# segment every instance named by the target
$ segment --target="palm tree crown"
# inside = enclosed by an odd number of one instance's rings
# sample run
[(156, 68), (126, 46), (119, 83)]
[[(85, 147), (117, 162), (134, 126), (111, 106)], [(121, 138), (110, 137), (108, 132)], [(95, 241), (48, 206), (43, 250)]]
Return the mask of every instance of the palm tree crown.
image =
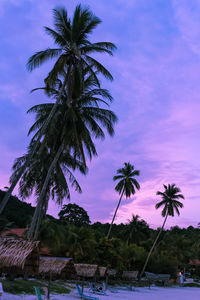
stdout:
[(124, 168), (121, 168), (117, 170), (117, 174), (119, 175), (114, 176), (113, 179), (114, 181), (119, 180), (120, 180), (117, 185), (116, 184), (115, 190), (121, 194), (123, 192), (124, 195), (125, 193), (126, 198), (129, 198), (130, 196), (135, 194), (135, 188), (139, 190), (140, 188), (140, 186), (136, 179), (133, 177), (141, 175), (139, 170), (134, 170), (134, 166), (129, 163), (124, 163)]
[[(72, 172), (76, 167), (81, 173), (85, 174), (86, 170), (85, 166), (79, 161), (74, 159), (68, 152), (64, 151), (63, 152), (52, 173), (48, 184), (43, 202), (43, 210), (45, 214), (48, 207), (48, 202), (50, 197), (54, 200), (61, 206), (64, 198), (70, 199), (70, 192), (69, 183), (74, 189), (80, 193), (82, 192), (81, 188), (79, 184), (74, 176)], [(55, 153), (47, 148), (48, 147), (43, 147), (41, 151), (36, 152), (33, 157), (29, 166), (25, 170), (21, 179), (19, 183), (19, 196), (23, 199), (30, 197), (33, 192), (33, 190), (38, 201), (42, 188), (44, 182), (47, 175), (48, 170)], [(13, 166), (13, 172), (10, 178), (11, 184), (15, 179), (18, 174), (25, 163), (30, 151), (32, 151), (33, 144), (31, 142), (28, 149), (28, 153), (16, 159)]]
[[(85, 151), (90, 159), (95, 155), (97, 155), (94, 139), (105, 139), (105, 134), (102, 128), (105, 128), (109, 135), (113, 137), (114, 131), (114, 124), (116, 123), (117, 119), (116, 115), (108, 108), (103, 108), (102, 105), (109, 106), (108, 102), (112, 102), (112, 97), (106, 89), (98, 88), (95, 83), (93, 75), (88, 75), (82, 81), (75, 80), (73, 85), (72, 100), (70, 104), (66, 100), (68, 96), (67, 91), (64, 91), (52, 120), (44, 133), (43, 139), (43, 143), (47, 143), (50, 148), (55, 148), (61, 144), (64, 143), (65, 148), (73, 155), (75, 159), (81, 159), (86, 167), (86, 164)], [(32, 140), (35, 140), (39, 136), (44, 124), (50, 113), (54, 104), (52, 103), (45, 103), (33, 107), (27, 112), (36, 113), (36, 121), (30, 129), (28, 134), (35, 132)], [(56, 98), (59, 92), (55, 89), (51, 89), (50, 93), (52, 98)]]
[(163, 210), (162, 211), (162, 216), (165, 217), (166, 215), (170, 216), (174, 216), (174, 212), (176, 212), (178, 216), (179, 214), (180, 216), (179, 208), (183, 208), (183, 204), (179, 201), (176, 199), (182, 198), (180, 199), (184, 199), (184, 197), (182, 194), (178, 194), (181, 192), (180, 189), (173, 184), (172, 185), (168, 184), (168, 186), (163, 184), (165, 191), (163, 192), (158, 191), (157, 194), (158, 195), (162, 196), (162, 201), (156, 204), (156, 209), (160, 208), (160, 207), (164, 206)]
[(63, 7), (53, 9), (54, 25), (55, 30), (48, 27), (44, 27), (46, 33), (52, 37), (55, 44), (56, 44), (57, 48), (48, 48), (45, 50), (37, 52), (28, 60), (27, 66), (30, 71), (44, 63), (46, 61), (53, 58), (57, 58), (57, 61), (45, 81), (47, 85), (52, 85), (58, 77), (70, 67), (78, 67), (79, 71), (81, 70), (80, 66), (85, 67), (89, 67), (91, 72), (98, 71), (111, 81), (113, 78), (109, 71), (99, 62), (89, 55), (94, 52), (112, 54), (116, 47), (113, 43), (107, 42), (101, 42), (91, 43), (88, 38), (97, 25), (101, 23), (101, 20), (92, 13), (88, 8), (84, 8), (79, 4), (75, 9), (72, 21), (68, 16), (67, 10)]
[(117, 170), (117, 174), (119, 175), (114, 176), (113, 179), (114, 181), (119, 180), (120, 180), (116, 186), (115, 189), (120, 195), (120, 198), (117, 206), (111, 223), (109, 229), (107, 236), (107, 238), (109, 238), (111, 230), (113, 224), (119, 207), (123, 196), (124, 195), (127, 197), (125, 198), (130, 198), (130, 196), (135, 194), (135, 188), (139, 190), (140, 189), (140, 185), (139, 184), (134, 177), (139, 175), (140, 174), (139, 170), (134, 170), (134, 166), (129, 163), (124, 163), (124, 168), (121, 168)]

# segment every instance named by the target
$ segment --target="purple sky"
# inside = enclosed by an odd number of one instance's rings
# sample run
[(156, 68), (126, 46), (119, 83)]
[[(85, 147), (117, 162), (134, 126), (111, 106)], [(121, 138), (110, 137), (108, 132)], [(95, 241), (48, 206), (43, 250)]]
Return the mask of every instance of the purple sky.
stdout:
[[(185, 197), (184, 207), (181, 211), (181, 216), (168, 219), (167, 226), (177, 225), (181, 227), (191, 225), (196, 226), (200, 219), (199, 215), (200, 205), (200, 165), (199, 161), (200, 143), (200, 2), (195, 0), (108, 0), (88, 0), (80, 3), (88, 5), (97, 16), (103, 21), (93, 35), (93, 41), (110, 41), (116, 43), (118, 49), (113, 57), (98, 57), (111, 72), (115, 79), (113, 83), (104, 82), (104, 86), (110, 90), (115, 100), (112, 108), (118, 116), (119, 121), (115, 129), (116, 135), (96, 144), (99, 156), (89, 163), (89, 173), (86, 177), (78, 176), (83, 192), (82, 196), (72, 192), (71, 202), (75, 202), (86, 209), (92, 221), (110, 221), (118, 200), (118, 195), (114, 190), (113, 176), (118, 168), (122, 167), (123, 163), (130, 161), (142, 173), (138, 179), (142, 189), (130, 200), (124, 199), (118, 213), (117, 222), (126, 222), (133, 214), (137, 214), (153, 227), (160, 226), (162, 219), (160, 212), (155, 210), (155, 204), (159, 199), (155, 192), (163, 189), (163, 184), (174, 183), (180, 188)], [(78, 1), (44, 0), (40, 1), (28, 0), (0, 0), (0, 122), (1, 126), (0, 137), (0, 188), (7, 186), (14, 158), (24, 153), (28, 143), (27, 132), (33, 120), (32, 116), (26, 114), (27, 109), (46, 100), (42, 93), (29, 94), (30, 89), (42, 86), (43, 80), (52, 64), (47, 64), (31, 73), (27, 71), (25, 66), (28, 58), (35, 52), (52, 45), (51, 38), (44, 34), (43, 26), (52, 26), (52, 9), (58, 5), (64, 5), (71, 15)], [(48, 212), (55, 215), (60, 209), (51, 202)]]

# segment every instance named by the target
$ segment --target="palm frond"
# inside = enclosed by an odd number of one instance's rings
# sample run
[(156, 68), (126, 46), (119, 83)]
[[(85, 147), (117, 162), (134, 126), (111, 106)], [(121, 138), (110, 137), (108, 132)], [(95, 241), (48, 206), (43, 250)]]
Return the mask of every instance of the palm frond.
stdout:
[(46, 33), (54, 39), (55, 44), (57, 44), (61, 47), (65, 47), (66, 46), (66, 42), (62, 35), (58, 33), (52, 29), (48, 27), (45, 26), (44, 28)]
[(69, 18), (68, 17), (66, 9), (63, 7), (58, 7), (54, 9), (53, 10), (54, 25), (59, 34), (61, 34), (63, 37), (67, 42), (71, 42), (72, 41), (71, 32), (71, 22)]
[(93, 58), (87, 55), (85, 55), (85, 57), (88, 63), (89, 63), (94, 66), (97, 71), (102, 74), (105, 78), (111, 80), (109, 81), (113, 81), (113, 76), (111, 74), (103, 65)]
[(29, 58), (29, 59), (27, 63), (27, 69), (30, 71), (38, 67), (48, 60), (49, 60), (56, 57), (62, 53), (62, 49), (52, 49), (48, 48), (45, 50), (37, 52)]

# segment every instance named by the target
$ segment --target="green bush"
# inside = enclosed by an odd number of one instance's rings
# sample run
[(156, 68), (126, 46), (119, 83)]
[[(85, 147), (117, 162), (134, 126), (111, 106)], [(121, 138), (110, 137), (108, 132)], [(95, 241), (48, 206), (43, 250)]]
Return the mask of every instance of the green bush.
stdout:
[[(12, 281), (6, 280), (7, 281), (2, 281), (4, 291), (13, 294), (18, 294), (16, 295), (23, 294), (33, 294), (35, 293), (34, 288), (34, 286), (38, 286), (39, 288), (46, 287), (47, 287), (48, 283), (44, 281), (28, 280), (16, 280)], [(50, 286), (51, 293), (66, 294), (70, 292), (70, 290), (66, 288), (62, 285), (61, 284), (51, 283), (51, 288)], [(41, 288), (41, 292), (43, 295), (43, 291)]]

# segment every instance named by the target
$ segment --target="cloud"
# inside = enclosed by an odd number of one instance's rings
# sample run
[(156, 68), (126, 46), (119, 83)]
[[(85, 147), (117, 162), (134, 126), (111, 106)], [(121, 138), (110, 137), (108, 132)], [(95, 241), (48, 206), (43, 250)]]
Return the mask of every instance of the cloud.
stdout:
[(187, 44), (187, 45), (193, 52), (199, 56), (200, 52), (200, 18), (199, 20), (200, 15), (199, 13), (200, 7), (200, 3), (197, 1), (192, 0), (188, 2), (188, 1), (184, 0), (180, 2), (181, 1), (174, 0), (176, 1), (172, 1), (173, 3), (175, 14), (175, 18), (182, 37)]
[[(72, 200), (87, 209), (92, 220), (111, 221), (119, 196), (114, 190), (115, 184), (112, 179), (118, 168), (122, 167), (124, 162), (129, 161), (142, 172), (138, 180), (141, 185), (141, 189), (134, 197), (127, 201), (123, 200), (117, 216), (117, 222), (124, 222), (131, 217), (131, 213), (138, 214), (156, 228), (163, 222), (159, 211), (154, 210), (155, 203), (159, 200), (156, 195), (157, 190), (162, 190), (163, 183), (176, 183), (185, 195), (184, 208), (181, 212), (181, 216), (169, 219), (166, 226), (195, 224), (199, 221), (198, 217), (200, 190), (199, 185), (200, 179), (199, 150), (200, 146), (199, 137), (200, 126), (199, 115), (199, 97), (200, 93), (199, 82), (200, 75), (199, 36), (199, 4), (195, 1), (162, 1), (156, 0), (144, 1), (114, 0), (107, 2), (105, 0), (97, 1), (88, 0), (81, 3), (89, 6), (103, 21), (93, 36), (94, 40), (109, 40), (117, 44), (118, 49), (114, 57), (104, 56), (97, 56), (111, 71), (115, 79), (114, 83), (109, 83), (102, 79), (102, 85), (110, 90), (115, 100), (111, 107), (115, 111), (119, 118), (114, 139), (108, 138), (103, 142), (96, 143), (99, 156), (89, 163), (89, 173), (86, 177), (76, 174), (83, 189), (83, 194), (72, 193)], [(59, 0), (44, 0), (37, 3), (33, 0), (23, 1), (7, 1), (2, 0), (0, 6), (2, 37), (0, 68), (1, 83), (0, 88), (0, 103), (2, 108), (0, 112), (1, 127), (4, 129), (0, 136), (1, 162), (1, 182), (6, 185), (6, 177), (9, 178), (10, 169), (14, 158), (24, 153), (28, 140), (26, 136), (27, 131), (34, 117), (26, 114), (26, 109), (34, 105), (48, 100), (39, 92), (30, 95), (29, 90), (43, 85), (43, 80), (53, 64), (49, 63), (29, 74), (26, 68), (27, 59), (36, 51), (40, 50), (52, 45), (51, 39), (43, 33), (43, 25), (52, 26), (52, 9), (57, 5), (61, 5)], [(75, 6), (80, 1), (74, 1), (66, 4), (70, 15)], [(51, 202), (48, 210), (55, 215), (60, 209)], [(7, 22), (8, 18), (13, 22)]]

